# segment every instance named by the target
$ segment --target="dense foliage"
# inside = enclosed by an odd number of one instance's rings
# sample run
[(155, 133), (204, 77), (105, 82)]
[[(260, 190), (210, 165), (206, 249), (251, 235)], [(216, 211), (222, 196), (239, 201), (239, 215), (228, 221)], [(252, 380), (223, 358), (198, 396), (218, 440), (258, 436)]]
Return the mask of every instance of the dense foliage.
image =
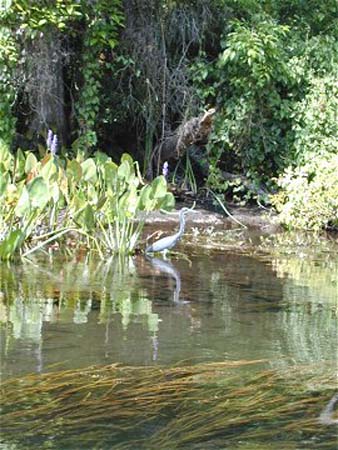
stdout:
[(28, 254), (37, 249), (47, 245), (65, 235), (71, 235), (79, 242), (84, 242), (89, 249), (95, 248), (101, 256), (107, 253), (128, 254), (134, 250), (143, 227), (143, 222), (140, 218), (136, 221), (136, 215), (141, 211), (149, 211), (160, 208), (172, 208), (174, 203), (173, 195), (167, 192), (167, 185), (164, 176), (159, 176), (150, 184), (144, 185), (137, 165), (127, 153), (123, 155), (119, 166), (103, 153), (96, 152), (94, 156), (85, 160), (61, 158), (49, 150), (40, 161), (32, 152), (18, 151), (15, 158), (3, 145), (0, 153), (0, 259), (8, 260), (17, 254)]
[(328, 156), (317, 155), (304, 164), (293, 169), (290, 167), (278, 181), (281, 191), (273, 197), (273, 202), (280, 214), (281, 221), (290, 228), (295, 228), (320, 231), (319, 230), (330, 226), (334, 227), (338, 227), (338, 154)]
[[(304, 190), (303, 204), (313, 195), (320, 196), (320, 183), (304, 183), (303, 174), (315, 171), (315, 179), (334, 185), (333, 170), (325, 169), (334, 163), (337, 145), (338, 6), (336, 0), (322, 2), (294, 0), (208, 0), (145, 0), (97, 0), (90, 2), (82, 0), (13, 0), (4, 2), (0, 12), (0, 137), (14, 148), (35, 150), (44, 139), (49, 128), (59, 135), (62, 145), (77, 155), (89, 156), (91, 152), (100, 149), (117, 161), (124, 151), (131, 152), (146, 170), (155, 145), (164, 141), (183, 122), (211, 105), (217, 109), (213, 132), (207, 145), (201, 142), (201, 150), (209, 169), (206, 182), (212, 188), (232, 199), (242, 202), (254, 197), (267, 201), (267, 192), (279, 191), (278, 198), (273, 201), (282, 213), (281, 218), (290, 226), (302, 226), (294, 207), (300, 200), (295, 198), (294, 183), (300, 183)], [(323, 217), (314, 227), (337, 223), (327, 191), (315, 208), (300, 209), (306, 216), (310, 209)], [(200, 157), (182, 165), (188, 183), (195, 191), (196, 183), (193, 172), (201, 161)], [(176, 175), (175, 164), (173, 160), (169, 167)]]

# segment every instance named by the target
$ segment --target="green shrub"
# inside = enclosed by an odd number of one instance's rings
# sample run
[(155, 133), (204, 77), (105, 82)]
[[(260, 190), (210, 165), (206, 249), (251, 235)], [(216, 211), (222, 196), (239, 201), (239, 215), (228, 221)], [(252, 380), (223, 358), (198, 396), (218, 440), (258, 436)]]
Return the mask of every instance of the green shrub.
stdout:
[(320, 229), (327, 228), (329, 225), (338, 227), (338, 154), (327, 154), (323, 155), (317, 155), (307, 162), (302, 166), (295, 168), (290, 168), (279, 178), (278, 183), (281, 191), (272, 198), (272, 202), (279, 213), (279, 220), (288, 228), (292, 228), (319, 231)]
[(289, 99), (285, 95), (286, 87), (291, 81), (292, 75), (288, 66), (288, 55), (286, 49), (286, 40), (290, 31), (288, 27), (280, 25), (269, 18), (255, 18), (252, 23), (242, 22), (234, 22), (233, 31), (224, 37), (224, 51), (220, 54), (218, 64), (218, 78), (222, 80), (218, 89), (219, 115), (215, 123), (214, 132), (209, 145), (210, 151), (216, 160), (222, 159), (227, 167), (231, 167), (231, 171), (243, 173), (252, 178), (257, 177), (269, 177), (281, 168), (284, 164), (285, 144), (285, 129), (289, 127), (290, 105)]
[(337, 118), (338, 104), (338, 83), (335, 76), (327, 75), (322, 77), (312, 77), (307, 94), (297, 105), (293, 117), (294, 147), (294, 164), (279, 178), (278, 184), (282, 191), (273, 197), (273, 202), (280, 214), (280, 221), (289, 228), (295, 228), (319, 230), (330, 225), (338, 227), (338, 122)]
[(325, 12), (318, 16), (296, 1), (286, 7), (279, 3), (267, 4), (253, 1), (243, 11), (238, 2), (232, 12), (237, 19), (223, 23), (223, 33), (220, 40), (221, 51), (213, 58), (206, 52), (201, 51), (190, 67), (191, 76), (201, 103), (217, 105), (217, 114), (208, 145), (210, 168), (208, 183), (214, 190), (225, 191), (244, 200), (250, 197), (250, 192), (242, 186), (231, 186), (222, 176), (223, 171), (244, 176), (251, 181), (251, 186), (265, 185), (268, 189), (275, 188), (273, 179), (281, 174), (287, 167), (302, 164), (314, 155), (337, 151), (337, 86), (336, 75), (338, 68), (337, 22), (334, 18), (334, 1), (324, 7)]
[[(307, 94), (302, 101), (298, 102), (297, 107), (294, 109), (293, 120), (295, 163), (301, 164), (311, 160), (313, 156), (324, 155), (327, 153), (338, 153), (338, 114), (338, 84), (337, 77), (332, 75), (327, 75), (323, 77), (312, 77)], [(338, 71), (338, 62), (336, 67)]]

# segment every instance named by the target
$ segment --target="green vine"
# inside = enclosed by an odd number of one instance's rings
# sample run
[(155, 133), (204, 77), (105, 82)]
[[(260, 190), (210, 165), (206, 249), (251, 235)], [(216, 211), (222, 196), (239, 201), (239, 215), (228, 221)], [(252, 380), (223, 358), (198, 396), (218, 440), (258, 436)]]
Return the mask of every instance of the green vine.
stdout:
[(78, 152), (85, 153), (92, 148), (96, 146), (97, 142), (96, 126), (101, 102), (100, 97), (104, 71), (107, 67), (105, 53), (108, 49), (111, 51), (117, 44), (117, 30), (122, 24), (121, 4), (120, 0), (109, 1), (105, 0), (101, 0), (87, 6), (86, 17), (86, 29), (83, 48), (82, 65), (82, 71), (83, 83), (78, 101), (76, 105), (77, 117), (79, 124), (79, 137), (75, 142), (73, 146)]
[(14, 71), (18, 57), (15, 42), (7, 28), (0, 28), (0, 137), (6, 144), (10, 145), (14, 136), (16, 120), (12, 112), (12, 106), (15, 100)]
[(72, 20), (77, 20), (83, 16), (79, 4), (73, 0), (58, 0), (54, 2), (47, 2), (43, 0), (14, 0), (5, 2), (1, 7), (0, 12), (1, 27), (0, 32), (0, 137), (7, 145), (11, 144), (15, 133), (16, 119), (13, 110), (19, 92), (25, 90), (26, 77), (24, 67), (29, 59), (25, 47), (25, 42), (32, 41), (53, 29), (61, 31), (65, 30), (68, 22)]

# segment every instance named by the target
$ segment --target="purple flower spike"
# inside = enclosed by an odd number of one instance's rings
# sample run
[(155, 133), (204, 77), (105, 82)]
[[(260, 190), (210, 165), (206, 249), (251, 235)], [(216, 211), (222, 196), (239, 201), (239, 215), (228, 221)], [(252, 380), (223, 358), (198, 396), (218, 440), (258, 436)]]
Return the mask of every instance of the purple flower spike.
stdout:
[(46, 140), (47, 149), (50, 150), (53, 140), (53, 133), (51, 129), (48, 130), (47, 142)]
[(167, 161), (165, 161), (162, 168), (162, 175), (166, 178), (167, 178), (169, 171), (169, 166)]
[(58, 140), (57, 135), (54, 135), (53, 138), (52, 143), (50, 149), (51, 154), (54, 156), (56, 155), (58, 148)]

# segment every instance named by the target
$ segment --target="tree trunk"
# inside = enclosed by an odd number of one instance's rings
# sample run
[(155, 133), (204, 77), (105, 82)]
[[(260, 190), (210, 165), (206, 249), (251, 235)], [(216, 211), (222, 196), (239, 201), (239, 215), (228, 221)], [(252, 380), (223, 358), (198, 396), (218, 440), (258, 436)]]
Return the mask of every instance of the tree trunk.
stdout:
[(61, 39), (59, 34), (53, 33), (41, 33), (40, 37), (35, 38), (27, 47), (26, 51), (30, 56), (26, 68), (27, 79), (25, 90), (28, 95), (30, 108), (33, 118), (31, 122), (30, 131), (38, 135), (50, 128), (58, 135), (61, 141), (65, 141), (67, 134), (67, 130), (64, 105), (63, 55), (61, 45)]

